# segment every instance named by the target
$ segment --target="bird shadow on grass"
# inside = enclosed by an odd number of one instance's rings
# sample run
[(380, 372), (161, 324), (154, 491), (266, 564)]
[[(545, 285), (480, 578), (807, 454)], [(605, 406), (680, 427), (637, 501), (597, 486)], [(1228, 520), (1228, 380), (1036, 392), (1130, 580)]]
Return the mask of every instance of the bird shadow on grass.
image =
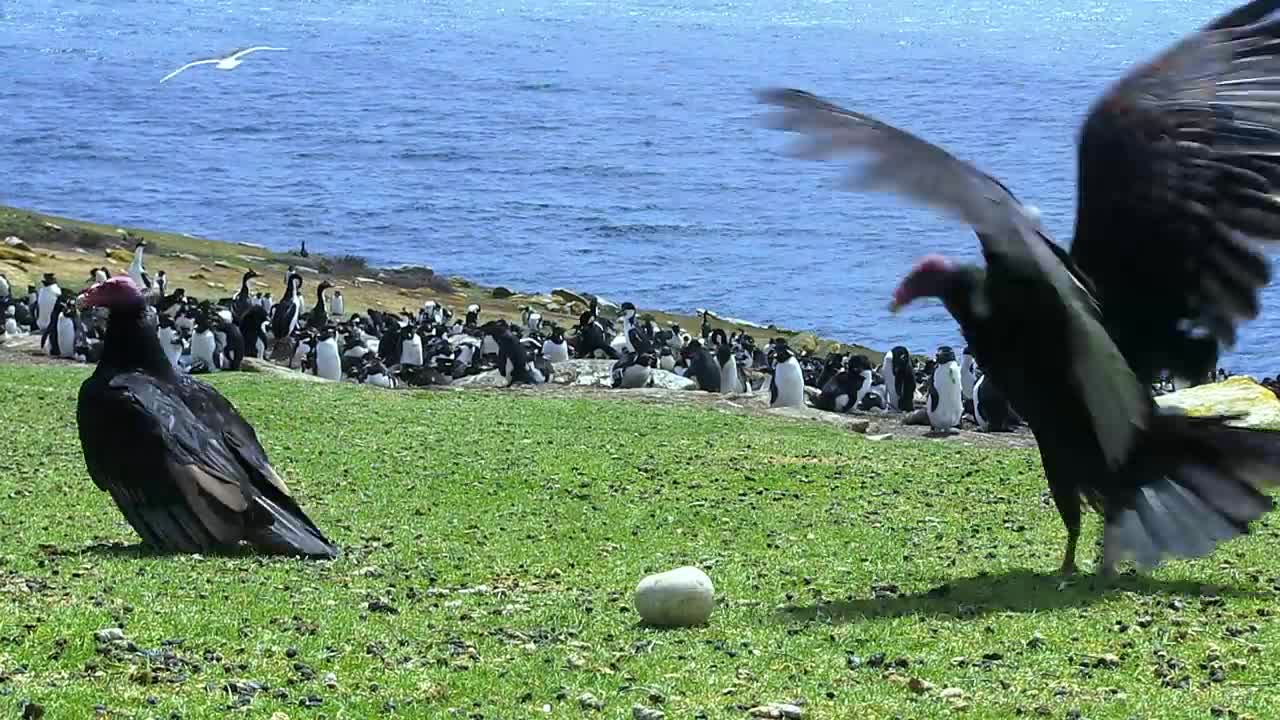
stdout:
[[(122, 543), (96, 543), (73, 553), (79, 556), (95, 556), (101, 558), (132, 559), (159, 559), (185, 556), (184, 554), (161, 550), (143, 543), (127, 545)], [(241, 545), (234, 548), (211, 550), (201, 554), (205, 557), (231, 559), (239, 559), (260, 556), (248, 545)]]
[(1198, 582), (1161, 580), (1139, 575), (1123, 575), (1114, 579), (1083, 575), (1070, 578), (1018, 569), (1003, 573), (985, 574), (952, 580), (919, 594), (891, 594), (883, 592), (874, 598), (835, 601), (809, 606), (787, 606), (777, 612), (784, 621), (825, 621), (837, 624), (865, 619), (918, 616), (964, 619), (1005, 612), (1035, 612), (1086, 607), (1124, 592), (1154, 595), (1197, 597), (1212, 594), (1217, 596), (1271, 598), (1272, 594), (1238, 588), (1214, 586), (1212, 590)]

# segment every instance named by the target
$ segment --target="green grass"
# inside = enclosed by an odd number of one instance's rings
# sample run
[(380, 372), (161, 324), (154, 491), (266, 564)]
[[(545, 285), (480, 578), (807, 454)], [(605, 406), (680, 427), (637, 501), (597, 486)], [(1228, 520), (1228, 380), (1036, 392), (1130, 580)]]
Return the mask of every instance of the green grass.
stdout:
[[(1127, 578), (1107, 589), (1086, 578), (1064, 587), (1054, 575), (1064, 536), (1032, 452), (983, 450), (930, 441), (868, 441), (824, 426), (618, 401), (523, 398), (484, 392), (387, 393), (351, 385), (311, 385), (236, 373), (213, 380), (256, 426), (273, 460), (311, 515), (347, 553), (339, 562), (321, 563), (254, 557), (153, 557), (136, 551), (136, 537), (84, 473), (73, 412), (81, 369), (3, 366), (0, 373), (6, 431), (0, 460), (0, 717), (16, 716), (23, 698), (42, 704), (49, 718), (87, 718), (100, 703), (112, 718), (218, 718), (248, 702), (247, 718), (366, 718), (395, 711), (405, 717), (524, 718), (630, 717), (633, 703), (662, 708), (669, 718), (741, 718), (761, 703), (804, 701), (806, 718), (1071, 717), (1207, 718), (1214, 712), (1277, 718), (1280, 704), (1270, 684), (1277, 669), (1275, 530), (1267, 527), (1202, 562), (1174, 564), (1148, 579)], [(709, 627), (671, 632), (640, 627), (629, 594), (644, 574), (691, 563), (703, 566), (716, 584), (719, 604)], [(98, 647), (94, 632), (121, 626), (130, 643)], [(577, 698), (586, 691), (607, 703), (602, 711), (580, 709)], [(266, 686), (254, 696), (236, 692), (236, 680)], [(963, 707), (940, 695), (945, 687), (964, 692)], [(936, 687), (917, 693), (907, 681), (917, 678)]]

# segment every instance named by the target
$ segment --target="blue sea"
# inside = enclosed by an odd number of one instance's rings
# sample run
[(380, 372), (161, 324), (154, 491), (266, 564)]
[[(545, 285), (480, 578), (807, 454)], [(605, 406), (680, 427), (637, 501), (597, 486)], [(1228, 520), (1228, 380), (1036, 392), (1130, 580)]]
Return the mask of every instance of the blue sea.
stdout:
[[(835, 188), (840, 167), (783, 158), (787, 137), (757, 127), (753, 88), (781, 83), (811, 90), (924, 135), (985, 168), (1043, 211), (1050, 230), (1068, 239), (1073, 223), (1076, 131), (1091, 102), (1122, 72), (1232, 5), (1222, 0), (756, 0), (560, 0), (421, 2), (414, 0), (6, 0), (0, 11), (0, 202), (71, 216), (289, 248), (364, 255), (381, 264), (419, 263), (486, 283), (540, 291), (564, 285), (647, 307), (686, 311), (705, 306), (731, 316), (812, 331), (881, 348), (902, 342), (917, 352), (960, 341), (955, 324), (937, 303), (890, 316), (886, 304), (896, 281), (927, 251), (978, 257), (969, 230), (884, 196), (853, 195)], [(1269, 356), (1280, 331), (1280, 291), (1271, 291), (1261, 320), (1247, 328), (1227, 367), (1258, 374), (1280, 372)], [(188, 61), (255, 44), (285, 46), (288, 52), (252, 54), (233, 72), (197, 67), (162, 85), (159, 78)]]

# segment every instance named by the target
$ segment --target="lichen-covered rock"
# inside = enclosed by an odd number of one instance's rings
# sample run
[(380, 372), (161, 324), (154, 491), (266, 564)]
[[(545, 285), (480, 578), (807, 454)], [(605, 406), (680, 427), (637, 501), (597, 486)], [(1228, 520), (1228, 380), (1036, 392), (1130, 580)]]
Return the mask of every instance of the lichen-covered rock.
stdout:
[(323, 378), (298, 371), (264, 360), (252, 357), (244, 357), (241, 367), (243, 371), (264, 373), (287, 379), (316, 382), (328, 382)]
[(1157, 397), (1156, 402), (1162, 408), (1177, 408), (1193, 416), (1224, 414), (1241, 414), (1242, 418), (1231, 423), (1240, 427), (1274, 429), (1280, 429), (1280, 400), (1273, 392), (1246, 376), (1236, 376), (1221, 382), (1194, 387)]
[(504, 299), (513, 296), (515, 293), (509, 289), (503, 286), (499, 286), (492, 289), (491, 296), (496, 299)]

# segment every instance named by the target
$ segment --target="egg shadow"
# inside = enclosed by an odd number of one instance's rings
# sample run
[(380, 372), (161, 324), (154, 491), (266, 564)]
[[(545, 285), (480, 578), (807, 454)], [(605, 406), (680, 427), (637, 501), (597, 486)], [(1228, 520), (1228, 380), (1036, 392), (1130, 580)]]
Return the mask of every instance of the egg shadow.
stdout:
[[(1141, 575), (1124, 575), (1110, 580), (1089, 574), (1066, 578), (1056, 574), (1041, 574), (1021, 568), (998, 574), (983, 573), (970, 577), (950, 580), (922, 593), (912, 594), (886, 594), (873, 598), (835, 601), (807, 606), (786, 606), (777, 612), (779, 619), (788, 622), (825, 621), (837, 624), (867, 619), (916, 616), (965, 620), (1005, 612), (1026, 613), (1086, 607), (1122, 592), (1200, 598), (1207, 587), (1200, 582), (1180, 580), (1164, 581)], [(1214, 586), (1216, 597), (1269, 599), (1273, 594), (1241, 588)]]

